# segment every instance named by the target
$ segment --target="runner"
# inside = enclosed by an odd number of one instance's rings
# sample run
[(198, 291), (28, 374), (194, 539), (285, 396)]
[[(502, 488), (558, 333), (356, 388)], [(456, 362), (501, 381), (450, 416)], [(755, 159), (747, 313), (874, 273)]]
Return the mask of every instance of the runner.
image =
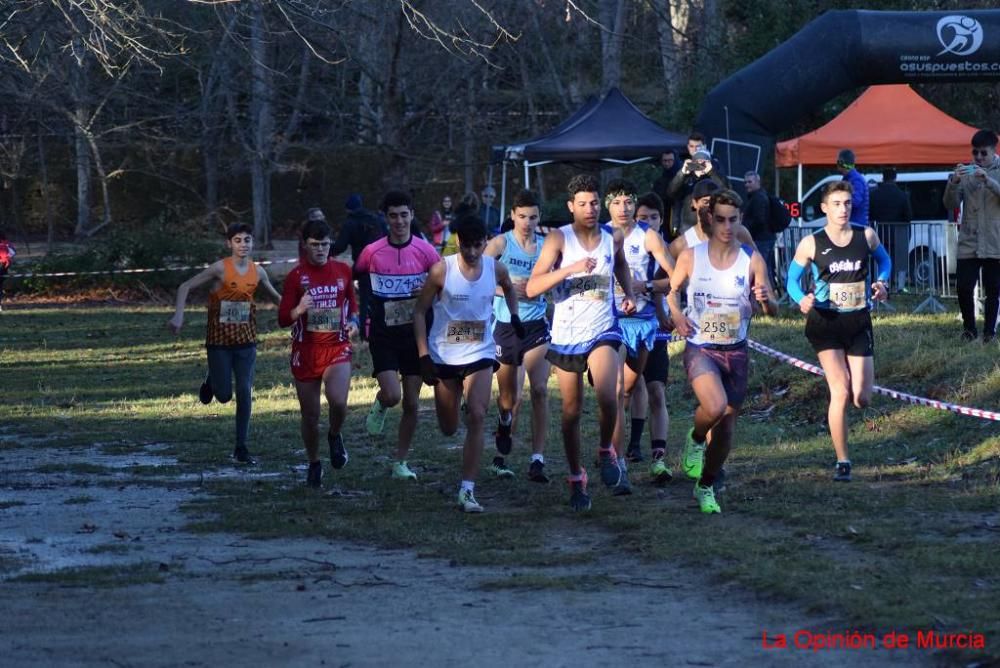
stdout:
[[(676, 331), (687, 339), (684, 357), (685, 369), (699, 403), (694, 415), (694, 425), (687, 435), (681, 465), (686, 474), (696, 480), (693, 494), (703, 513), (721, 513), (713, 485), (731, 449), (735, 423), (746, 393), (749, 368), (747, 337), (755, 299), (766, 314), (777, 315), (778, 307), (769, 284), (766, 264), (760, 254), (738, 240), (734, 231), (740, 223), (741, 200), (733, 191), (725, 190), (712, 195), (710, 203), (711, 221), (708, 226), (709, 241), (682, 252), (672, 277), (668, 301)], [(681, 309), (680, 291), (686, 285), (688, 310)]]
[[(488, 334), (492, 328), (494, 295), (499, 285), (510, 313), (510, 325), (518, 339), (524, 339), (525, 332), (517, 313), (518, 301), (506, 267), (492, 258), (482, 256), (487, 244), (487, 228), (479, 217), (464, 217), (452, 223), (452, 232), (457, 235), (459, 252), (440, 261), (430, 271), (414, 309), (414, 325), (423, 381), (434, 387), (436, 409), (440, 430), (449, 437), (458, 429), (460, 406), (464, 399), (466, 432), (463, 448), (462, 477), (457, 503), (466, 513), (480, 513), (484, 508), (475, 500), (474, 489), (484, 443), (485, 418), (490, 398), (493, 373), (499, 366), (494, 357), (495, 347)], [(433, 321), (428, 334), (426, 311), (433, 305)]]
[[(655, 311), (658, 326), (653, 347), (649, 352), (643, 372), (643, 383), (638, 384), (633, 392), (630, 405), (631, 427), (628, 457), (631, 461), (642, 462), (641, 439), (647, 412), (649, 416), (651, 451), (650, 476), (657, 485), (664, 485), (672, 479), (672, 472), (666, 463), (666, 441), (669, 428), (669, 414), (667, 408), (665, 390), (669, 372), (668, 344), (673, 330), (663, 295), (656, 292), (654, 300)], [(663, 201), (656, 193), (648, 193), (637, 200), (636, 220), (662, 236)], [(653, 279), (666, 278), (666, 273), (656, 265)]]
[[(872, 392), (874, 344), (869, 300), (884, 301), (888, 297), (887, 282), (892, 274), (891, 260), (872, 227), (850, 224), (852, 187), (848, 181), (829, 183), (822, 192), (821, 207), (827, 218), (825, 228), (801, 239), (788, 271), (787, 292), (806, 316), (805, 335), (815, 350), (824, 372), (830, 393), (828, 416), (831, 437), (837, 458), (833, 480), (843, 482), (851, 481), (851, 464), (848, 451), (847, 409), (852, 400), (856, 407), (863, 408), (869, 404)], [(799, 281), (810, 263), (815, 288), (805, 295)], [(878, 270), (877, 280), (868, 286), (869, 255), (875, 258)]]
[(586, 473), (581, 463), (580, 422), (583, 399), (583, 377), (589, 368), (599, 408), (599, 460), (602, 481), (617, 495), (631, 494), (626, 471), (619, 463), (612, 441), (622, 405), (617, 383), (622, 366), (618, 351), (623, 339), (615, 317), (612, 272), (621, 283), (624, 296), (620, 310), (627, 315), (635, 312), (630, 273), (622, 249), (622, 237), (619, 231), (607, 232), (598, 223), (601, 203), (597, 179), (588, 175), (578, 175), (569, 182), (567, 205), (574, 218), (573, 224), (553, 230), (546, 238), (526, 288), (527, 297), (532, 298), (554, 289), (555, 307), (548, 360), (555, 365), (562, 401), (562, 433), (570, 475), (570, 506), (575, 510), (588, 510), (591, 506)]
[[(704, 229), (704, 224), (710, 224), (711, 215), (708, 207), (711, 195), (722, 190), (714, 181), (699, 181), (695, 186), (691, 205), (700, 221), (706, 221), (701, 225), (696, 225), (689, 228), (671, 242), (668, 249), (672, 257), (676, 260), (684, 249), (693, 247), (708, 240), (708, 235)], [(757, 250), (752, 237), (747, 229), (741, 223), (736, 228), (735, 234), (740, 243), (748, 245)]]
[(538, 197), (526, 189), (515, 196), (511, 210), (513, 229), (490, 240), (484, 254), (499, 260), (508, 270), (518, 298), (518, 315), (525, 331), (523, 339), (516, 336), (505, 298), (499, 295), (494, 300), (495, 325), (493, 335), (500, 367), (497, 373), (499, 411), (495, 444), (499, 454), (493, 458), (492, 472), (500, 478), (514, 478), (514, 471), (507, 466), (504, 458), (512, 449), (512, 433), (516, 428), (525, 376), (529, 378), (532, 413), (532, 454), (528, 472), (528, 480), (546, 484), (549, 480), (544, 467), (544, 446), (548, 423), (548, 400), (547, 385), (551, 367), (545, 357), (550, 337), (546, 313), (547, 304), (545, 297), (527, 298), (525, 288), (542, 246), (544, 238), (536, 232), (540, 216)]
[[(626, 347), (626, 357), (622, 376), (619, 380), (624, 404), (631, 404), (634, 391), (639, 393), (637, 401), (644, 417), (648, 399), (645, 382), (639, 382), (643, 375), (650, 350), (654, 347), (659, 323), (657, 316), (657, 303), (662, 308), (662, 295), (669, 286), (669, 279), (652, 280), (657, 266), (664, 269), (668, 277), (674, 266), (674, 260), (669, 255), (658, 232), (635, 220), (636, 204), (636, 190), (633, 183), (618, 178), (610, 183), (605, 198), (605, 205), (611, 217), (611, 227), (622, 234), (624, 255), (631, 275), (636, 311), (632, 316), (619, 316), (619, 324)], [(631, 427), (635, 449), (630, 442), (628, 456), (641, 462), (641, 438), (644, 422), (633, 415)], [(615, 431), (614, 443), (619, 452), (625, 450), (624, 409), (620, 415)], [(620, 285), (615, 286), (616, 309), (621, 313), (621, 302), (625, 298)], [(654, 462), (657, 482), (665, 482), (667, 472)]]
[(13, 244), (9, 242), (3, 230), (0, 230), (0, 312), (2, 312), (2, 303), (4, 295), (3, 284), (12, 259), (16, 254), (16, 250)]
[(392, 190), (384, 196), (380, 207), (388, 222), (388, 235), (366, 246), (354, 266), (355, 277), (370, 286), (372, 296), (370, 346), (374, 375), (380, 387), (365, 422), (368, 434), (377, 435), (383, 433), (386, 411), (402, 401), (402, 414), (399, 424), (395, 457), (391, 465), (391, 478), (402, 480), (415, 480), (418, 476), (408, 467), (407, 458), (416, 427), (421, 376), (414, 330), (414, 305), (430, 268), (441, 259), (431, 244), (411, 234), (412, 200), (407, 193)]
[(199, 400), (208, 405), (213, 397), (221, 403), (228, 403), (233, 395), (233, 375), (236, 381), (236, 444), (231, 458), (239, 464), (256, 464), (247, 447), (256, 356), (256, 306), (253, 297), (258, 285), (262, 286), (277, 304), (282, 296), (273, 288), (266, 271), (252, 262), (253, 242), (252, 227), (245, 223), (234, 223), (228, 226), (226, 244), (232, 255), (214, 263), (180, 285), (177, 292), (175, 313), (167, 325), (175, 335), (180, 333), (184, 323), (184, 310), (189, 291), (214, 280), (208, 304), (206, 339), (208, 374), (199, 391)]
[(332, 242), (330, 226), (323, 220), (311, 220), (305, 224), (301, 234), (306, 256), (286, 277), (279, 312), (279, 325), (292, 328), (291, 369), (294, 377), (301, 415), (301, 432), (309, 464), (307, 476), (308, 487), (320, 488), (322, 478), (322, 467), (319, 457), (319, 427), (322, 391), (331, 410), (327, 438), (332, 468), (341, 470), (350, 459), (341, 431), (347, 412), (347, 401), (350, 384), (352, 348), (350, 340), (359, 334), (358, 309), (349, 265), (329, 258)]

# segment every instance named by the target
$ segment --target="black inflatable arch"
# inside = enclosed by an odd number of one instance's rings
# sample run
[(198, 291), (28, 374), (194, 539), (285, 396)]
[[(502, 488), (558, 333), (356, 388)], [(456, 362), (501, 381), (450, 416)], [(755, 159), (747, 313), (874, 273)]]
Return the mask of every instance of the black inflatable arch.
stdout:
[(1000, 10), (913, 12), (849, 10), (825, 12), (780, 46), (718, 84), (704, 99), (695, 127), (712, 139), (714, 153), (732, 177), (760, 167), (754, 160), (764, 158), (772, 151), (776, 136), (814, 108), (845, 91), (867, 85), (894, 83), (1000, 80)]

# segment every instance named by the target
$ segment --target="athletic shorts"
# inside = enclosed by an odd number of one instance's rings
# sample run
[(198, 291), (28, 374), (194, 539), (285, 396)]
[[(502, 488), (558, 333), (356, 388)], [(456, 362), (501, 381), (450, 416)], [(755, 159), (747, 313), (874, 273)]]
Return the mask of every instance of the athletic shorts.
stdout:
[(638, 357), (640, 347), (651, 350), (655, 342), (659, 322), (654, 318), (645, 319), (639, 318), (619, 318), (618, 322), (627, 351), (627, 357), (632, 358)]
[(373, 368), (372, 377), (376, 377), (381, 373), (387, 371), (396, 371), (405, 376), (420, 376), (419, 356), (415, 339), (412, 335), (408, 336), (402, 335), (391, 336), (386, 333), (373, 330), (369, 342), (369, 347), (372, 357)]
[(748, 348), (745, 342), (732, 347), (716, 348), (705, 346), (698, 346), (688, 342), (685, 348), (683, 361), (688, 377), (691, 381), (708, 372), (719, 377), (727, 396), (727, 404), (738, 409), (745, 399), (747, 391), (749, 368)]
[(647, 357), (646, 365), (643, 371), (643, 377), (646, 382), (658, 382), (667, 383), (669, 371), (669, 360), (667, 346), (669, 342), (667, 339), (657, 339), (654, 344)]
[(863, 309), (855, 311), (840, 312), (832, 310), (814, 308), (808, 313), (805, 328), (805, 336), (817, 353), (826, 350), (843, 350), (848, 356), (865, 357), (873, 356), (874, 348), (872, 324), (869, 309)]
[(484, 358), (465, 365), (457, 365), (435, 364), (436, 369), (435, 374), (438, 379), (445, 380), (456, 379), (463, 380), (474, 373), (483, 369), (490, 368), (494, 373), (499, 367), (499, 363), (494, 359)]
[(501, 364), (520, 366), (526, 353), (535, 348), (548, 343), (550, 339), (549, 326), (545, 319), (522, 322), (526, 333), (524, 339), (519, 339), (510, 323), (497, 322), (494, 328), (493, 336), (496, 346), (496, 356)]
[(616, 325), (585, 344), (574, 344), (570, 346), (559, 346), (550, 343), (550, 347), (546, 354), (546, 359), (555, 366), (567, 372), (582, 374), (588, 370), (588, 357), (595, 349), (601, 346), (610, 346), (617, 352), (620, 348), (622, 341), (620, 329)]
[(352, 347), (348, 341), (334, 344), (313, 345), (293, 343), (291, 358), (291, 370), (295, 379), (302, 382), (320, 381), (326, 369), (331, 366), (350, 362), (352, 357)]

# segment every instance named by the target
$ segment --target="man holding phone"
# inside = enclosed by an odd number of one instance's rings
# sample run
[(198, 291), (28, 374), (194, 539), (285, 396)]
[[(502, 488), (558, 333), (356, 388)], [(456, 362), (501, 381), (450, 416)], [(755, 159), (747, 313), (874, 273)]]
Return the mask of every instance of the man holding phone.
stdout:
[(1000, 161), (996, 153), (998, 137), (994, 131), (982, 129), (976, 132), (971, 139), (973, 161), (968, 164), (959, 163), (949, 179), (943, 196), (943, 204), (950, 209), (963, 207), (958, 239), (957, 290), (963, 325), (962, 339), (972, 342), (978, 338), (975, 317), (974, 290), (981, 271), (985, 301), (985, 317), (983, 329), (983, 343), (989, 343), (995, 339), (998, 310), (1000, 306)]

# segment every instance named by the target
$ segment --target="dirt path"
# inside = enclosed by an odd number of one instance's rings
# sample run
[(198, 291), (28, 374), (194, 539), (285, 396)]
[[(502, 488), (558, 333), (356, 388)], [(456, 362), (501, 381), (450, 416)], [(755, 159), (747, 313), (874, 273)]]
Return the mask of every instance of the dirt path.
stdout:
[[(95, 449), (60, 454), (58, 465), (69, 470), (51, 470), (53, 449), (11, 448), (0, 450), (0, 579), (76, 567), (151, 564), (164, 582), (111, 587), (44, 582), (0, 582), (0, 662), (5, 666), (69, 665), (102, 666), (328, 665), (333, 666), (438, 665), (598, 666), (645, 665), (744, 666), (856, 665), (913, 664), (929, 657), (912, 651), (894, 656), (887, 651), (823, 651), (762, 649), (762, 632), (791, 634), (800, 629), (844, 631), (839, 622), (811, 617), (789, 605), (766, 601), (731, 586), (712, 586), (702, 575), (663, 564), (652, 566), (633, 563), (583, 567), (487, 569), (451, 566), (446, 560), (416, 558), (414, 553), (318, 540), (249, 541), (233, 535), (196, 535), (181, 530), (187, 520), (177, 508), (200, 493), (197, 479), (159, 480), (131, 476), (130, 467), (172, 463), (149, 446), (143, 455), (112, 456)], [(530, 588), (495, 587), (515, 576), (534, 585)], [(578, 549), (592, 549), (599, 536), (579, 540)], [(83, 464), (102, 466), (112, 474), (87, 473)]]

